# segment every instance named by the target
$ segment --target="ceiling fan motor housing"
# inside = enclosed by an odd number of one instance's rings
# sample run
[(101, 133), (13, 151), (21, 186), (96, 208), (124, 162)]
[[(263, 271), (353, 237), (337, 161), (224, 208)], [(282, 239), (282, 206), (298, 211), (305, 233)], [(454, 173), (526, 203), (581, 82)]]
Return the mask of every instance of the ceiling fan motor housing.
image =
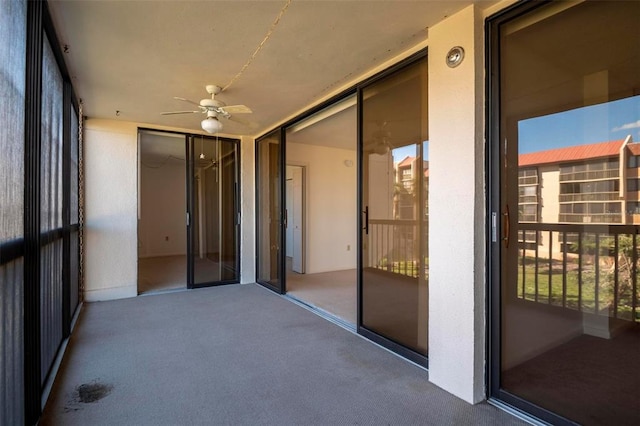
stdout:
[(226, 104), (224, 102), (214, 99), (202, 99), (200, 102), (200, 106), (207, 108), (217, 108), (224, 107)]

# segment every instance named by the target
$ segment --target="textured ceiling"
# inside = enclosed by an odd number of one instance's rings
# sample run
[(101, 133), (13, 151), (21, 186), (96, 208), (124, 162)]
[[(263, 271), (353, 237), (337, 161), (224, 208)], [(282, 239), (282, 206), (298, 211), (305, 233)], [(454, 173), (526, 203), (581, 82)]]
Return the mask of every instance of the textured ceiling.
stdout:
[[(285, 5), (285, 1), (50, 1), (49, 5), (60, 43), (68, 46), (65, 58), (77, 94), (83, 101), (85, 115), (92, 118), (105, 118), (200, 131), (201, 114), (162, 116), (160, 112), (191, 109), (188, 104), (172, 99), (177, 96), (197, 101), (208, 96), (204, 88), (208, 84), (227, 85), (252, 55)], [(229, 104), (245, 104), (253, 110), (253, 114), (241, 117), (254, 122), (252, 127), (225, 120), (223, 135), (257, 135), (327, 95), (378, 64), (425, 40), (430, 26), (470, 4), (472, 0), (450, 1), (293, 1), (266, 43), (246, 70), (218, 99)]]

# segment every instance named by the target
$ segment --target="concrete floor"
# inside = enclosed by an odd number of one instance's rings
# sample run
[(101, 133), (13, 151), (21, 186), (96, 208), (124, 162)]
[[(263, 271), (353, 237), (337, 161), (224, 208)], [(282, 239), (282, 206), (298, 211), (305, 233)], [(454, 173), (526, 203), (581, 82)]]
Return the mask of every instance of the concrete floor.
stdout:
[(40, 425), (332, 425), (336, 424), (417, 425), (517, 425), (522, 421), (485, 403), (471, 405), (429, 383), (427, 371), (255, 284), (225, 286), (153, 295), (84, 305), (41, 420)]

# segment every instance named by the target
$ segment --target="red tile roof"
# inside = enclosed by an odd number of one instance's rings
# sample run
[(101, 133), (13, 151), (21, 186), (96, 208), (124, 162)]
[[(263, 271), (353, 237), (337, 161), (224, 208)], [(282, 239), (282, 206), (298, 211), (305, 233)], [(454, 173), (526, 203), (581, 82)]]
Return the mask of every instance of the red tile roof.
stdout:
[(624, 141), (624, 140), (613, 141), (584, 145), (573, 146), (523, 154), (519, 154), (519, 167), (537, 165), (556, 163), (562, 163), (586, 160), (591, 159), (617, 156)]
[(629, 149), (632, 155), (640, 155), (640, 143), (629, 143), (627, 146)]
[(397, 167), (401, 167), (410, 166), (413, 161), (414, 161), (415, 157), (410, 156), (406, 156), (402, 161), (398, 163)]

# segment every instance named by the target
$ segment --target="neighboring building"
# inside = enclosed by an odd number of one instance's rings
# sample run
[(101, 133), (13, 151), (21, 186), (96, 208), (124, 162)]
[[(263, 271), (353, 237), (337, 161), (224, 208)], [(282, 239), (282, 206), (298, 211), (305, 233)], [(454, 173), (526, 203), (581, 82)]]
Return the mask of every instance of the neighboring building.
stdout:
[[(423, 187), (423, 194), (425, 206), (425, 215), (428, 215), (428, 173), (429, 161), (423, 161), (422, 174), (420, 171), (420, 167), (416, 157), (411, 156), (407, 156), (399, 162), (394, 163), (395, 186), (394, 193), (394, 219), (416, 219), (414, 198), (418, 196), (416, 192), (418, 188)], [(422, 182), (417, 181), (422, 177)]]
[(638, 211), (638, 192), (640, 188), (637, 170), (638, 162), (636, 152), (640, 152), (640, 144), (632, 142), (630, 134), (625, 140), (574, 146), (519, 155), (518, 183), (519, 187), (519, 221), (524, 222), (557, 223), (596, 223), (607, 224), (636, 223), (633, 213)]

